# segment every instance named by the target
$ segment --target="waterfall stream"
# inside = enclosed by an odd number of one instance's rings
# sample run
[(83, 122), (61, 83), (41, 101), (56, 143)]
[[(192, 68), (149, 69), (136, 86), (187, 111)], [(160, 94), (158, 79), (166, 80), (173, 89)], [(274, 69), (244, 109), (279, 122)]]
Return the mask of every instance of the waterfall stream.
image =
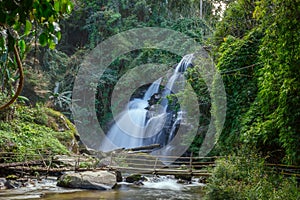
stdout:
[[(115, 148), (132, 148), (152, 144), (161, 144), (162, 147), (166, 145), (176, 136), (176, 131), (182, 120), (184, 115), (182, 110), (173, 110), (169, 108), (170, 106), (167, 97), (171, 94), (175, 94), (184, 89), (185, 80), (184, 77), (184, 73), (187, 69), (187, 68), (192, 66), (193, 54), (188, 54), (182, 58), (182, 59), (177, 65), (172, 75), (166, 82), (165, 88), (161, 85), (163, 77), (160, 78), (153, 82), (141, 98), (133, 98), (128, 104), (126, 109), (121, 112), (119, 116), (106, 135), (109, 140), (116, 146)], [(110, 144), (102, 143), (101, 146), (101, 150), (105, 151), (109, 151), (114, 149)], [(152, 98), (156, 99), (158, 103), (154, 104), (150, 103)]]

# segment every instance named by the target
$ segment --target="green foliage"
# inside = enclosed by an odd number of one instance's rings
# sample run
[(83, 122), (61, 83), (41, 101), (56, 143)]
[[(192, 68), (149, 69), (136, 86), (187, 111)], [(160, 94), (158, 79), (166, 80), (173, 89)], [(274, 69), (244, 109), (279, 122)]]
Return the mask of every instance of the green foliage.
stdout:
[[(244, 38), (240, 39), (235, 38), (232, 36), (228, 36), (225, 42), (220, 46), (218, 54), (220, 54), (217, 65), (217, 68), (221, 71), (227, 97), (227, 110), (226, 119), (218, 146), (220, 153), (227, 153), (240, 146), (240, 134), (242, 126), (241, 123), (245, 114), (249, 109), (257, 94), (257, 73), (260, 67), (260, 65), (257, 53), (262, 35), (259, 30), (254, 30), (247, 34)], [(215, 87), (219, 87), (217, 84)], [(215, 95), (219, 95), (217, 92)]]
[(39, 153), (68, 154), (73, 147), (74, 137), (76, 130), (72, 124), (60, 113), (39, 105), (34, 108), (30, 108), (23, 106), (18, 106), (16, 112), (16, 116), (14, 120), (7, 122), (0, 121), (0, 152), (9, 152), (17, 154), (12, 157), (10, 157), (8, 153), (7, 157), (1, 159), (1, 162), (30, 160), (39, 159)]
[[(82, 9), (79, 13), (84, 17), (89, 16), (83, 20), (87, 20), (83, 28), (85, 30), (89, 33), (89, 47), (93, 48), (100, 42), (113, 35), (129, 29), (141, 27), (159, 27), (172, 28), (170, 29), (181, 31), (194, 38), (200, 39), (200, 36), (203, 32), (207, 34), (211, 32), (209, 25), (200, 20), (198, 15), (199, 11), (198, 2), (189, 0), (179, 2), (175, 1), (159, 2), (151, 0), (136, 0), (130, 1), (126, 0), (117, 2), (104, 0), (100, 1), (93, 1), (81, 0), (82, 4)], [(208, 8), (207, 13), (211, 12)], [(201, 30), (200, 29), (206, 27), (206, 28)]]
[[(186, 73), (186, 77), (187, 81), (192, 87), (193, 91), (196, 95), (197, 94), (200, 116), (198, 120), (199, 128), (196, 136), (189, 148), (190, 152), (198, 153), (204, 139), (205, 133), (207, 132), (209, 123), (210, 123), (211, 117), (211, 99), (209, 90), (207, 85), (203, 77), (205, 74), (199, 65), (197, 65), (192, 68), (189, 68)], [(190, 138), (182, 138), (189, 144), (191, 143)], [(195, 108), (192, 104), (191, 109)], [(187, 99), (190, 96), (186, 96)], [(194, 111), (188, 111), (191, 113)], [(189, 102), (189, 100), (186, 101)], [(188, 133), (187, 136), (189, 135)]]
[(216, 163), (216, 167), (212, 170), (213, 174), (208, 180), (207, 189), (207, 199), (212, 200), (230, 199), (235, 200), (249, 199), (254, 200), (272, 200), (279, 199), (296, 200), (300, 198), (300, 192), (295, 180), (267, 172), (267, 170), (264, 166), (264, 160), (254, 155), (247, 155), (240, 156), (231, 156), (225, 159), (219, 159)]
[[(17, 57), (24, 59), (30, 48), (34, 38), (35, 42), (38, 40), (41, 46), (49, 45), (49, 48), (54, 49), (61, 37), (60, 27), (58, 23), (60, 19), (67, 16), (71, 12), (73, 5), (70, 0), (55, 0), (51, 1), (47, 0), (26, 0), (22, 1), (0, 1), (0, 57), (1, 55), (0, 63), (1, 69), (0, 73), (1, 85), (1, 93), (5, 93), (0, 98), (1, 102), (7, 102), (15, 93), (15, 86), (20, 75), (16, 75)], [(14, 50), (14, 46), (18, 46), (19, 52)], [(22, 68), (21, 64), (17, 64), (19, 68)]]
[[(27, 123), (21, 123), (16, 125), (15, 125), (9, 129), (0, 131), (1, 139), (0, 144), (2, 152), (11, 152), (17, 154), (12, 157), (6, 159), (1, 161), (21, 161), (34, 159), (38, 159), (38, 152), (51, 152), (55, 154), (64, 154), (69, 152), (53, 135), (54, 131), (49, 128), (35, 124)], [(4, 124), (0, 124), (1, 128)]]
[[(50, 50), (48, 49), (43, 51), (42, 55), (42, 59), (39, 68), (44, 72), (40, 74), (36, 74), (35, 70), (32, 69), (28, 69), (25, 71), (32, 72), (28, 74), (24, 90), (24, 95), (29, 97), (32, 103), (35, 100), (34, 96), (38, 95), (40, 97), (38, 101), (46, 101), (53, 108), (62, 112), (69, 117), (71, 116), (70, 106), (71, 102), (71, 95), (73, 87), (73, 82), (75, 78), (78, 66), (77, 67), (78, 63), (82, 56), (82, 51), (79, 51), (73, 55), (69, 56), (65, 53), (61, 51), (56, 50)], [(39, 95), (39, 90), (40, 91), (44, 91), (43, 95)]]
[(236, 1), (230, 2), (226, 10), (222, 19), (223, 20), (218, 23), (217, 22), (216, 30), (214, 34), (214, 39), (217, 44), (220, 45), (224, 39), (226, 37), (229, 35), (233, 36), (237, 38), (243, 38), (247, 33), (249, 31), (257, 25), (257, 21), (253, 18), (253, 12), (255, 8), (255, 2), (257, 1), (251, 0), (240, 0)]
[(298, 35), (300, 28), (298, 21), (300, 11), (299, 8), (299, 1), (283, 1), (259, 0), (255, 5), (254, 1), (240, 0), (230, 4), (222, 20), (218, 25), (215, 34), (215, 41), (218, 46), (216, 56), (217, 66), (222, 73), (227, 95), (228, 105), (228, 109), (226, 121), (219, 145), (221, 151), (226, 150), (232, 151), (234, 146), (239, 148), (240, 144), (246, 144), (251, 147), (255, 147), (266, 155), (270, 156), (269, 160), (273, 162), (283, 162), (299, 164), (300, 158), (300, 149), (297, 143), (300, 141), (299, 126), (300, 113), (299, 96), (299, 61), (300, 49), (298, 44), (300, 43)]
[[(243, 139), (251, 145), (256, 146), (265, 152), (282, 151), (279, 155), (284, 156), (284, 161), (288, 163), (300, 164), (300, 150), (299, 146), (300, 136), (300, 125), (299, 121), (300, 117), (300, 101), (299, 97), (300, 89), (300, 67), (299, 69), (300, 61), (299, 57), (300, 53), (300, 40), (298, 36), (300, 28), (298, 21), (296, 20), (300, 15), (300, 1), (269, 1), (261, 0), (255, 11), (255, 15), (262, 23), (264, 34), (260, 48), (260, 59), (263, 63), (264, 67), (260, 70), (259, 87), (259, 92), (256, 100), (248, 114), (245, 123), (245, 133)], [(274, 18), (270, 18), (266, 13), (271, 13)]]
[[(0, 19), (1, 29), (8, 29), (7, 35), (8, 42), (7, 44), (9, 51), (13, 51), (11, 48), (17, 40), (16, 35), (22, 34), (21, 38), (32, 33), (35, 35), (39, 35), (39, 40), (41, 45), (44, 46), (49, 45), (50, 48), (54, 48), (61, 36), (60, 29), (58, 23), (59, 19), (65, 15), (70, 14), (73, 6), (70, 0), (57, 0), (53, 1), (41, 0), (27, 0), (18, 2), (14, 1), (0, 1)], [(33, 25), (39, 25), (42, 31), (43, 32), (39, 34), (37, 31), (37, 27), (35, 27), (35, 30), (31, 30)], [(12, 32), (9, 28), (13, 28), (16, 32)]]

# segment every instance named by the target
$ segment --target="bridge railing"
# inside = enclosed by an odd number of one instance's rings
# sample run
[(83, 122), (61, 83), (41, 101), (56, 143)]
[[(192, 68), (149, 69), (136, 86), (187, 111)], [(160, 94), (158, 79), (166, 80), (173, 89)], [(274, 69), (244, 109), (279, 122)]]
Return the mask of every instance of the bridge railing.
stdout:
[(187, 174), (207, 176), (210, 174), (206, 168), (215, 166), (214, 160), (219, 157), (192, 157), (194, 156), (186, 157), (178, 157), (172, 156), (154, 155), (142, 153), (127, 153), (121, 152), (123, 153), (112, 153), (111, 155), (109, 168), (115, 169), (126, 172), (129, 171), (134, 171), (142, 173), (153, 174)]

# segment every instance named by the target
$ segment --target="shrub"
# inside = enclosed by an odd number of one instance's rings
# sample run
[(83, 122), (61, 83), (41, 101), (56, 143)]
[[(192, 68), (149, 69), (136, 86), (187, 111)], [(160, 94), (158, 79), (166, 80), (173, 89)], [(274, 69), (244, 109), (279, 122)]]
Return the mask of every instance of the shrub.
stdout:
[(269, 172), (265, 169), (264, 160), (255, 155), (250, 155), (248, 156), (232, 156), (225, 159), (220, 159), (216, 161), (216, 167), (212, 170), (213, 174), (209, 181), (207, 191), (207, 199), (212, 200), (230, 199), (235, 200), (245, 199), (254, 200), (273, 200), (277, 199), (294, 200), (300, 199), (300, 191), (294, 179), (285, 177)]

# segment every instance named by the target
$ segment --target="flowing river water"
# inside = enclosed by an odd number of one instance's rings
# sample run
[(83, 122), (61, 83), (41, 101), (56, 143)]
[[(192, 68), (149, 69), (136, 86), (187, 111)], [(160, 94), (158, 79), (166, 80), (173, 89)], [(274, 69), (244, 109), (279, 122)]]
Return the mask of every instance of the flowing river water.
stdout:
[(56, 180), (54, 177), (39, 181), (41, 182), (34, 181), (26, 187), (10, 190), (0, 190), (0, 200), (26, 200), (30, 199), (53, 200), (106, 200), (104, 199), (113, 200), (166, 200), (164, 199), (173, 200), (201, 200), (204, 195), (204, 185), (196, 181), (198, 180), (193, 180), (191, 184), (186, 185), (177, 183), (176, 179), (164, 177), (161, 177), (155, 181), (145, 181), (143, 186), (138, 186), (123, 182), (118, 184), (115, 189), (105, 191), (89, 190), (82, 190), (61, 188), (56, 186)]

